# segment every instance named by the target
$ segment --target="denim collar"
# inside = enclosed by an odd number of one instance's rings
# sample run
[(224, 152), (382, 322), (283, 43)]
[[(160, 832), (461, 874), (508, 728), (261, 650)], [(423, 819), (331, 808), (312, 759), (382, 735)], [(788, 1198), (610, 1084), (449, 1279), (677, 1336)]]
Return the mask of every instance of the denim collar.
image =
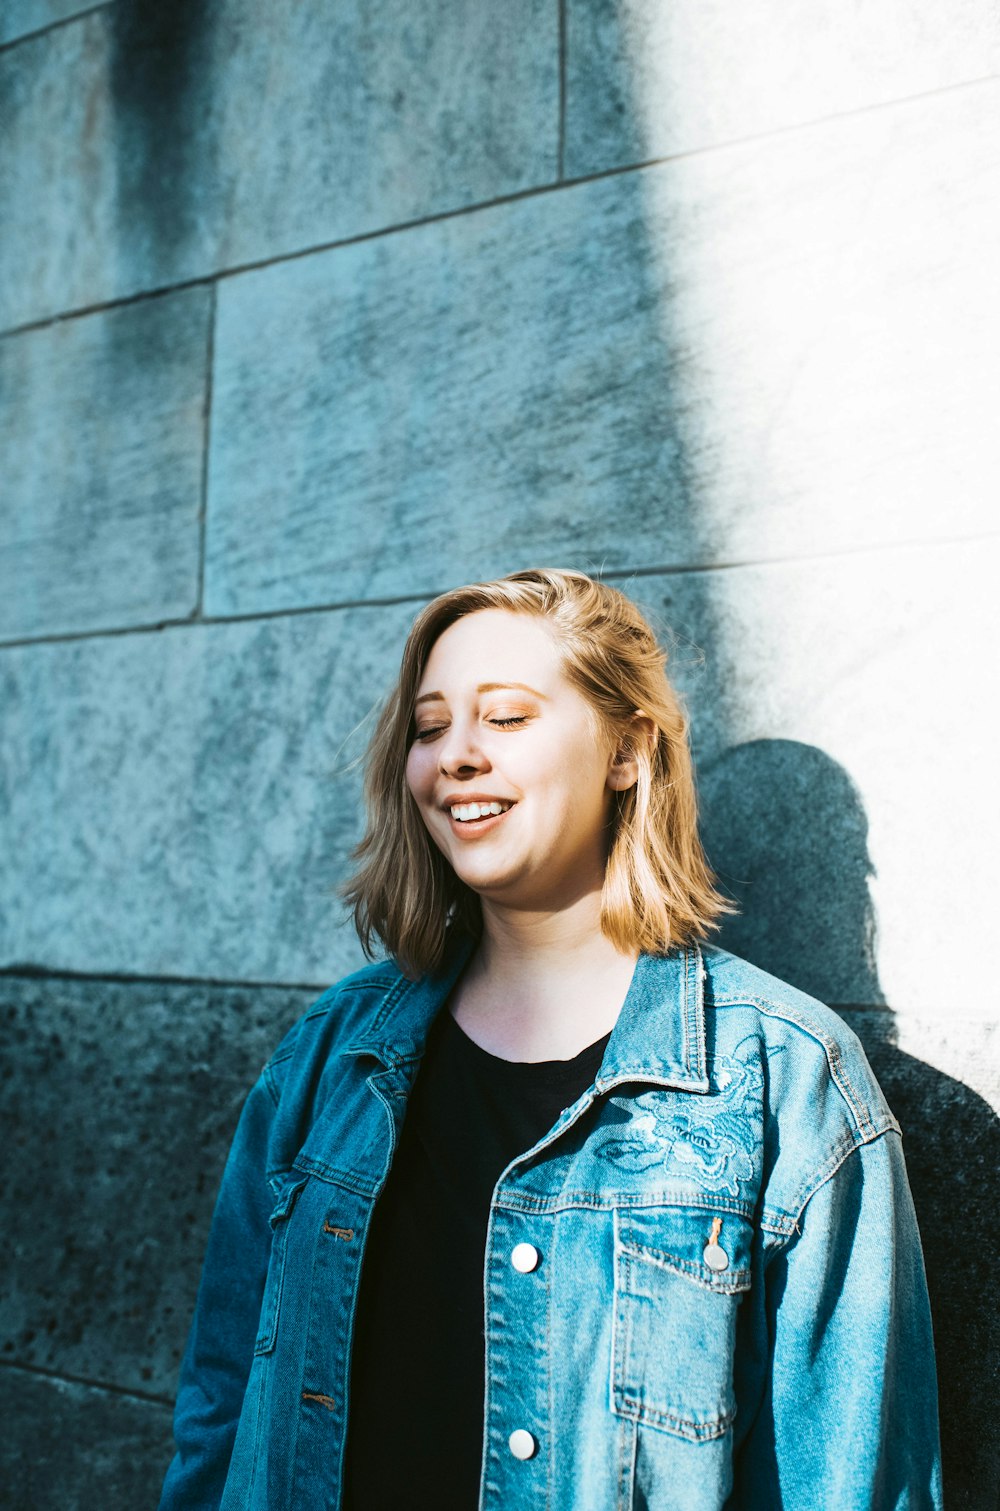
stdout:
[(664, 955), (640, 954), (619, 1017), (615, 1025), (596, 1080), (596, 1091), (602, 1092), (623, 1081), (648, 1081), (697, 1092), (708, 1092), (711, 1086), (707, 1075), (704, 992), (705, 970), (700, 950), (694, 946)]
[[(619, 1017), (612, 1032), (594, 1087), (599, 1094), (622, 1082), (639, 1080), (697, 1092), (709, 1091), (705, 1047), (704, 966), (700, 950), (693, 946), (664, 955), (640, 954)], [(477, 943), (469, 934), (456, 932), (450, 940), (440, 969), (412, 981), (401, 974), (387, 992), (367, 1030), (346, 1048), (347, 1055), (372, 1054), (390, 1070), (421, 1058), (431, 1023), (444, 1003)]]

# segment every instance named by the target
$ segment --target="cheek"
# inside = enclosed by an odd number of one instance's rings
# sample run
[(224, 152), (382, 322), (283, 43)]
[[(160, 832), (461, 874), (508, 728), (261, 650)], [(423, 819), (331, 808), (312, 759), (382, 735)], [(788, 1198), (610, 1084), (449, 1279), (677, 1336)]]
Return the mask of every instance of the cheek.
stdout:
[(428, 753), (419, 743), (410, 748), (404, 771), (406, 785), (415, 800), (420, 803), (433, 780), (433, 765), (427, 758)]

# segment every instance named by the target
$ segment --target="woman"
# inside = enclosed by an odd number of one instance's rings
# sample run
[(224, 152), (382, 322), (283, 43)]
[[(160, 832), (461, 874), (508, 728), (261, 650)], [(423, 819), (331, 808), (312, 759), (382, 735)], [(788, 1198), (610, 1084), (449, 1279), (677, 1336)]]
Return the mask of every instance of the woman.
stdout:
[(549, 1510), (917, 1511), (941, 1505), (932, 1337), (920, 1248), (896, 1125), (852, 1032), (828, 1008), (704, 941), (724, 909), (699, 845), (685, 723), (650, 627), (627, 597), (576, 572), (528, 571), (442, 595), (418, 615), (368, 756), (368, 826), (347, 891), (368, 954), (377, 935), (389, 955), (331, 987), (284, 1039), (248, 1098), (223, 1177), (176, 1405), (177, 1451), (160, 1507)]

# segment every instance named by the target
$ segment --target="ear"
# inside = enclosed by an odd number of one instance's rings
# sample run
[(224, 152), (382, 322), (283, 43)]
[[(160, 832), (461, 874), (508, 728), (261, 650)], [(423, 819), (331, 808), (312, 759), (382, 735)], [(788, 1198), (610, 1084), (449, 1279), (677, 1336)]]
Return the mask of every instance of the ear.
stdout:
[(628, 733), (620, 739), (610, 762), (607, 778), (607, 786), (613, 790), (624, 791), (635, 785), (638, 779), (639, 761), (636, 752), (644, 746), (651, 753), (655, 746), (657, 732), (653, 719), (641, 713), (635, 713), (630, 721)]

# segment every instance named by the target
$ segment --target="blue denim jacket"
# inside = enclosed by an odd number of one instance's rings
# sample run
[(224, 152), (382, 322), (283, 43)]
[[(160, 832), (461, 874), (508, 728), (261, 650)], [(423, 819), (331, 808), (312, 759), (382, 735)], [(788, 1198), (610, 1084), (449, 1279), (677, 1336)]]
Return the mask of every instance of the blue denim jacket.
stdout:
[[(641, 958), (594, 1084), (498, 1178), (491, 1205), (484, 1276), (486, 1371), (480, 1511), (921, 1511), (942, 1506), (933, 1343), (922, 1258), (897, 1127), (852, 1031), (829, 1009), (727, 952), (708, 948)], [(316, 1511), (340, 1506), (353, 1320), (368, 1222), (390, 1164), (428, 1031), (468, 955), (468, 941), (454, 941), (442, 972), (411, 983), (389, 962), (368, 966), (327, 991), (282, 1042), (247, 1099), (223, 1176), (175, 1409), (177, 1452), (166, 1477), (160, 1511)], [(510, 1263), (515, 1245), (529, 1243), (540, 1257), (529, 1271)], [(446, 1461), (448, 1401), (441, 1401), (442, 1462)]]

